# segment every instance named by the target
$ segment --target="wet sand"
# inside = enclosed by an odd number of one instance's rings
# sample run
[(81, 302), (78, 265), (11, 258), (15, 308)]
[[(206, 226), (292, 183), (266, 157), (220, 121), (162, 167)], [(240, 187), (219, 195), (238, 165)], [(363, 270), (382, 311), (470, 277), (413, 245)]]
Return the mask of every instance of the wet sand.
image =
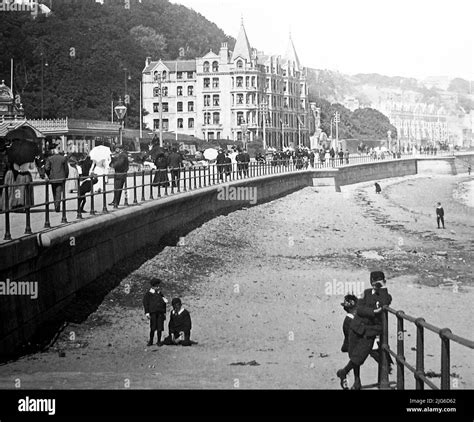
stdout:
[[(21, 379), (22, 388), (212, 388), (223, 389), (246, 388), (295, 388), (340, 389), (335, 371), (346, 364), (347, 356), (341, 352), (343, 311), (340, 305), (345, 288), (367, 288), (370, 270), (385, 270), (393, 300), (392, 307), (441, 327), (447, 327), (460, 336), (472, 338), (473, 298), (472, 260), (474, 225), (472, 209), (453, 198), (453, 186), (468, 179), (464, 176), (413, 177), (381, 181), (382, 195), (375, 195), (373, 183), (345, 186), (339, 194), (328, 188), (307, 188), (280, 199), (222, 216), (204, 224), (126, 276), (106, 297), (98, 309), (82, 323), (68, 323), (57, 342), (48, 351), (27, 356), (0, 367), (0, 388), (14, 388), (15, 379)], [(199, 343), (191, 347), (147, 347), (148, 325), (140, 302), (151, 276), (162, 277), (164, 294), (169, 298), (179, 294), (193, 318), (192, 338)], [(474, 388), (472, 350), (451, 344), (452, 388)], [(440, 341), (438, 335), (425, 332), (425, 370), (433, 375), (433, 382), (440, 384)], [(406, 322), (406, 355), (408, 363), (415, 363), (415, 329)], [(368, 359), (361, 371), (363, 386), (376, 382), (377, 367)], [(434, 209), (437, 201), (444, 203), (447, 230), (437, 230)], [(395, 318), (390, 316), (390, 343), (395, 348)], [(414, 388), (413, 376), (406, 370), (406, 388)]]

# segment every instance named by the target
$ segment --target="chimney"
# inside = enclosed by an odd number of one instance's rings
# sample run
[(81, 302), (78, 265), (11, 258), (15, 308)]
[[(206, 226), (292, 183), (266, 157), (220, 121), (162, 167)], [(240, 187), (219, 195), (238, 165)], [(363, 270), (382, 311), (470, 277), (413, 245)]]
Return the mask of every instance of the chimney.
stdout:
[(219, 53), (220, 58), (220, 62), (224, 64), (224, 63), (228, 63), (229, 57), (228, 43), (227, 42), (223, 42), (221, 45), (221, 47)]
[(151, 57), (146, 57), (146, 59), (145, 66), (149, 66), (151, 62)]

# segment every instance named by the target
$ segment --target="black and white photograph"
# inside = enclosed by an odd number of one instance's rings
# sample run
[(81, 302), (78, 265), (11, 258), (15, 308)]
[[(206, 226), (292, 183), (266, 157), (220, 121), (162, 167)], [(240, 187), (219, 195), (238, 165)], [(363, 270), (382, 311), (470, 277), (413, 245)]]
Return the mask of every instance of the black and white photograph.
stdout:
[(474, 408), (465, 393), (474, 390), (474, 174), (474, 6), (470, 0), (363, 0), (357, 1), (257, 0), (0, 0), (0, 402), (0, 421), (94, 415), (92, 409), (67, 410), (71, 401), (117, 402), (113, 415), (121, 415), (128, 396), (158, 415), (170, 396), (177, 416), (186, 410), (187, 392), (200, 390), (234, 401), (239, 391), (258, 395), (269, 390), (267, 402), (276, 410), (281, 391), (322, 404), (335, 399), (340, 409), (367, 420), (391, 406), (394, 417), (408, 419), (474, 420)]

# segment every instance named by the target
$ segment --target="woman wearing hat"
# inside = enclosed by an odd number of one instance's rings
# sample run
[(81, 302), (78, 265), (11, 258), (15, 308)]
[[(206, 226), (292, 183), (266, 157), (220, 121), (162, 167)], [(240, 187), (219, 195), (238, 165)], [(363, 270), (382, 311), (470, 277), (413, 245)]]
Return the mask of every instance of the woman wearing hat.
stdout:
[(361, 389), (360, 372), (360, 367), (365, 361), (373, 349), (374, 341), (382, 332), (382, 313), (383, 306), (391, 304), (392, 298), (387, 290), (385, 276), (382, 271), (373, 271), (370, 275), (371, 288), (365, 290), (362, 297), (357, 304), (357, 310), (350, 327), (349, 338), (349, 355), (350, 361), (344, 368), (337, 371), (337, 376), (341, 379), (341, 383), (346, 377), (350, 370), (354, 370), (354, 384), (352, 389)]

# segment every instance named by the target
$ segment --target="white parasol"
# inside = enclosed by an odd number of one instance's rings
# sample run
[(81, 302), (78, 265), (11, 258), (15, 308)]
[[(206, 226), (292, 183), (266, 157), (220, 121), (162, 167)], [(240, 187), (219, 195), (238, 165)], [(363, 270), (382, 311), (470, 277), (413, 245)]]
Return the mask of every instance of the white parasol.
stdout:
[(204, 158), (206, 158), (208, 160), (214, 160), (216, 159), (218, 155), (218, 151), (216, 149), (212, 148), (209, 148), (204, 151)]
[(104, 161), (104, 164), (110, 162), (111, 160), (111, 152), (110, 148), (103, 145), (100, 145), (95, 147), (90, 151), (89, 155), (92, 161), (94, 161), (98, 164), (102, 161)]

